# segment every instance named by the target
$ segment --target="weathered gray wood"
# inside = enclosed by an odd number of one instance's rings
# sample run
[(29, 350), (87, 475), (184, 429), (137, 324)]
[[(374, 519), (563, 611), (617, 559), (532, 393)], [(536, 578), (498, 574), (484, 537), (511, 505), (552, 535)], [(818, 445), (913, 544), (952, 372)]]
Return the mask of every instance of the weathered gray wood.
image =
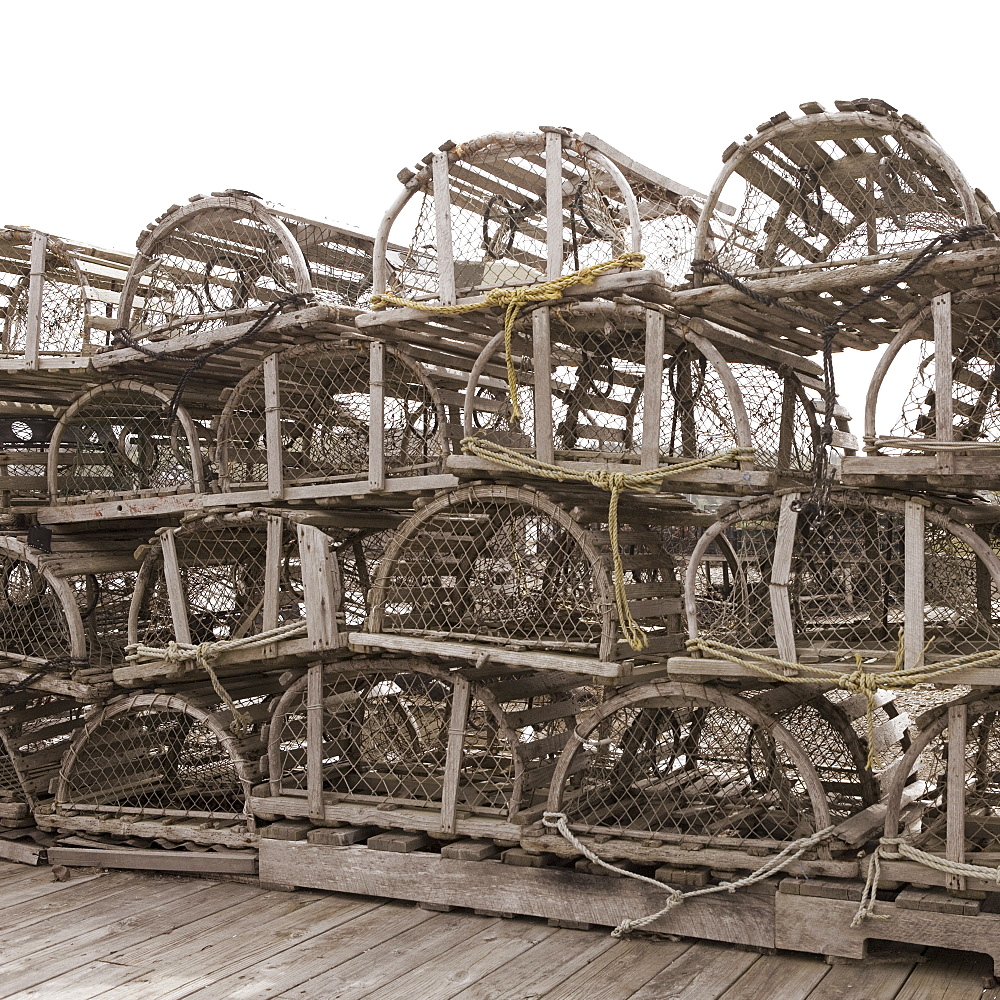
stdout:
[(443, 304), (453, 304), (456, 300), (456, 288), (453, 244), (448, 154), (444, 152), (436, 152), (432, 162), (432, 176), (435, 218), (435, 230), (438, 276), (438, 299)]
[[(953, 351), (951, 305), (951, 293), (947, 292), (932, 299), (931, 307), (934, 331), (934, 382), (935, 386), (934, 413), (934, 433), (937, 440), (943, 442), (954, 441), (952, 363)], [(942, 451), (936, 456), (938, 473), (949, 474), (955, 471), (954, 456), (947, 451)]]
[(326, 533), (311, 525), (299, 523), (296, 527), (298, 537), (306, 619), (307, 633), (313, 649), (318, 651), (335, 649), (339, 645), (337, 615), (341, 603), (342, 593), (337, 557), (332, 547), (332, 539)]
[(545, 153), (546, 228), (547, 260), (546, 278), (551, 280), (561, 276), (563, 263), (563, 193), (562, 134), (554, 129), (545, 132)]
[(323, 662), (317, 662), (309, 665), (306, 690), (307, 734), (307, 758), (306, 762), (308, 813), (310, 820), (320, 820), (324, 818), (323, 783), (324, 708), (323, 701)]
[(24, 366), (30, 370), (38, 370), (39, 364), (40, 338), (46, 264), (46, 254), (48, 239), (46, 234), (34, 230), (31, 234), (31, 244), (29, 270), (28, 304), (26, 319), (25, 350)]
[(175, 529), (171, 528), (161, 534), (161, 549), (163, 557), (163, 569), (175, 638), (178, 643), (191, 644), (191, 636), (188, 615), (187, 600), (180, 571), (175, 538)]
[(369, 488), (375, 493), (385, 488), (385, 387), (384, 379), (385, 367), (385, 345), (380, 342), (373, 342), (370, 346), (369, 369), (369, 383), (370, 387), (369, 406), (368, 479)]
[[(946, 856), (948, 860), (961, 863), (965, 861), (966, 743), (967, 719), (967, 704), (949, 704), (947, 721), (948, 737), (946, 839)], [(966, 877), (947, 874), (946, 888), (965, 891), (968, 887)]]
[(268, 492), (271, 499), (281, 499), (283, 492), (283, 449), (281, 427), (281, 408), (279, 373), (279, 360), (277, 352), (266, 356), (262, 364), (265, 413), (265, 436), (267, 467), (267, 482)]
[[(655, 912), (665, 903), (665, 893), (630, 879), (610, 880), (555, 868), (516, 868), (496, 861), (466, 862), (418, 852), (404, 855), (357, 848), (325, 848), (307, 844), (261, 841), (261, 877), (268, 881), (461, 906), (477, 905), (488, 898), (491, 908), (540, 917), (566, 918), (612, 927), (623, 919)], [(648, 927), (652, 930), (774, 948), (773, 896), (723, 894), (689, 901)]]
[(664, 345), (665, 337), (665, 318), (658, 310), (649, 309), (646, 314), (645, 358), (644, 364), (641, 466), (645, 469), (657, 468), (660, 461), (660, 444)]
[(451, 705), (448, 727), (448, 736), (443, 783), (441, 811), (441, 830), (447, 833), (454, 833), (456, 828), (458, 792), (463, 763), (463, 757), (469, 710), (471, 701), (471, 684), (464, 678), (456, 676), (453, 682)]
[(257, 874), (257, 857), (251, 852), (239, 855), (202, 852), (155, 850), (107, 850), (76, 847), (63, 847), (55, 846), (48, 849), (49, 864), (82, 867), (90, 867), (200, 873), (219, 873), (253, 875)]
[(908, 669), (922, 664), (925, 641), (924, 627), (925, 621), (925, 506), (911, 501), (906, 501), (904, 518), (904, 666)]
[(554, 462), (554, 452), (551, 375), (552, 371), (550, 309), (546, 305), (532, 311), (533, 395), (533, 413), (535, 454), (538, 460), (549, 463)]
[(775, 639), (780, 657), (793, 663), (798, 660), (795, 645), (795, 632), (788, 590), (791, 578), (790, 573), (798, 518), (797, 507), (800, 494), (790, 493), (781, 498), (769, 584), (769, 591), (774, 627)]

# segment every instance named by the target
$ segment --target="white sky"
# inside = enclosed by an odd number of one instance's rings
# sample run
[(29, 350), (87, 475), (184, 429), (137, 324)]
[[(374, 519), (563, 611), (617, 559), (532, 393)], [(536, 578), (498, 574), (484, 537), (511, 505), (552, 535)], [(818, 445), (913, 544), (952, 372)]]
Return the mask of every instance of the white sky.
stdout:
[[(144, 226), (175, 201), (229, 187), (247, 188), (298, 213), (329, 218), (371, 233), (398, 190), (395, 174), (447, 139), (460, 141), (491, 131), (555, 124), (593, 133), (681, 183), (706, 191), (721, 166), (721, 151), (781, 109), (794, 114), (803, 101), (879, 97), (922, 120), (972, 181), (1000, 200), (993, 107), (998, 8), (959, 0), (942, 6), (868, 2), (665, 3), (641, 1), (607, 4), (516, 0), (487, 4), (456, 0), (371, 0), (364, 2), (174, 0), (164, 3), (51, 0), (47, 3), (5, 4), (3, 60), (9, 85), (2, 118), (6, 142), (0, 220), (114, 248), (129, 249)], [(867, 375), (877, 356), (871, 352), (838, 358), (841, 397), (853, 412), (858, 435)]]

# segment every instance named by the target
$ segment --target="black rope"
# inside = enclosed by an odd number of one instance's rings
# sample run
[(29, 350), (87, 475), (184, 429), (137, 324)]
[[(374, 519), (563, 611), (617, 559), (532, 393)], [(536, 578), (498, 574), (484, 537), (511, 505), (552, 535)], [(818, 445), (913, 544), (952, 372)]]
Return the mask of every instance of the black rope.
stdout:
[[(176, 418), (178, 409), (188, 382), (192, 376), (206, 365), (211, 358), (222, 354), (235, 347), (252, 340), (260, 333), (288, 306), (302, 307), (314, 299), (314, 293), (306, 292), (293, 294), (274, 301), (266, 309), (250, 326), (244, 333), (234, 340), (218, 344), (200, 353), (182, 373), (166, 408), (167, 422), (171, 425)], [(155, 351), (136, 341), (127, 328), (117, 328), (111, 332), (117, 340), (150, 358), (163, 359), (163, 353)]]

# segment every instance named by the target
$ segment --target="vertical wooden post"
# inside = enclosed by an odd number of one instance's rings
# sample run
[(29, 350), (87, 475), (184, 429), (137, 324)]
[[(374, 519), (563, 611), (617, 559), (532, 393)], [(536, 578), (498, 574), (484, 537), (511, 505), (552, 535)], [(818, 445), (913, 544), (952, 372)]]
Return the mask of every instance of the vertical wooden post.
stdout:
[(170, 528), (161, 534), (161, 548), (163, 559), (163, 569), (175, 639), (179, 643), (190, 644), (192, 640), (189, 625), (187, 603), (180, 571), (175, 538), (176, 529)]
[[(951, 293), (947, 292), (932, 299), (932, 315), (934, 331), (935, 417), (935, 436), (938, 441), (949, 442), (954, 441), (953, 410), (953, 387), (952, 376), (953, 354), (951, 304)], [(954, 454), (947, 451), (940, 451), (937, 457), (938, 473), (947, 474), (954, 472)]]
[(26, 369), (37, 370), (40, 366), (40, 349), (42, 312), (45, 272), (45, 259), (47, 247), (47, 234), (33, 231), (31, 237), (28, 296), (28, 307), (26, 319), (25, 364)]
[(920, 665), (923, 659), (925, 618), (925, 507), (919, 503), (911, 500), (905, 503), (904, 524), (904, 665), (906, 669)]
[[(947, 813), (946, 818), (946, 860), (965, 863), (965, 747), (967, 723), (967, 705), (949, 705), (948, 712)], [(964, 876), (946, 875), (946, 888), (953, 890), (965, 890), (968, 882)]]
[(306, 776), (308, 817), (313, 820), (320, 820), (324, 818), (323, 784), (323, 774), (322, 770), (324, 734), (323, 719), (323, 662), (314, 662), (309, 665), (307, 676), (306, 721), (307, 727)]
[(265, 442), (267, 465), (267, 483), (269, 496), (273, 499), (280, 499), (283, 495), (283, 448), (281, 428), (278, 355), (273, 353), (265, 357), (263, 364), (263, 375), (265, 418)]
[(793, 663), (797, 661), (794, 632), (788, 589), (798, 514), (797, 507), (800, 496), (796, 492), (782, 496), (777, 527), (769, 590), (775, 637), (779, 657)]
[(374, 341), (370, 346), (370, 375), (368, 480), (369, 490), (373, 492), (383, 491), (385, 487), (385, 464), (384, 445), (385, 411), (384, 371), (385, 363), (385, 344)]
[(532, 317), (534, 388), (533, 393), (533, 407), (535, 450), (536, 457), (541, 461), (549, 463), (554, 462), (554, 447), (551, 378), (550, 310), (548, 306), (542, 306), (533, 310)]
[(779, 425), (778, 449), (776, 466), (777, 472), (786, 472), (790, 468), (794, 441), (795, 419), (795, 406), (798, 398), (795, 385), (792, 378), (785, 376), (783, 383), (783, 389)]
[(438, 299), (443, 304), (455, 304), (456, 294), (449, 181), (449, 161), (447, 152), (439, 152), (434, 155), (432, 163), (432, 179), (434, 200), (439, 288)]
[(660, 464), (660, 443), (665, 322), (663, 314), (650, 308), (646, 314), (646, 331), (643, 392), (643, 411), (641, 457), (641, 469), (655, 469)]
[(454, 833), (456, 829), (458, 792), (461, 775), (462, 762), (471, 698), (471, 683), (466, 679), (456, 674), (454, 682), (448, 732), (448, 740), (443, 781), (441, 815), (441, 830), (446, 833)]
[(563, 231), (564, 226), (563, 213), (562, 138), (561, 132), (548, 130), (545, 134), (546, 195), (547, 274), (547, 279), (551, 280), (560, 276), (562, 272), (564, 252)]
[(299, 524), (297, 529), (307, 631), (312, 649), (319, 651), (335, 649), (339, 644), (339, 633), (337, 617), (341, 602), (342, 590), (337, 559), (332, 547), (332, 539), (317, 527), (311, 525)]
[[(267, 521), (263, 604), (262, 611), (262, 631), (277, 628), (280, 609), (280, 593), (281, 567), (283, 555), (283, 541), (284, 521), (279, 515), (269, 515)], [(263, 656), (274, 656), (278, 650), (276, 644), (272, 643), (262, 648)]]

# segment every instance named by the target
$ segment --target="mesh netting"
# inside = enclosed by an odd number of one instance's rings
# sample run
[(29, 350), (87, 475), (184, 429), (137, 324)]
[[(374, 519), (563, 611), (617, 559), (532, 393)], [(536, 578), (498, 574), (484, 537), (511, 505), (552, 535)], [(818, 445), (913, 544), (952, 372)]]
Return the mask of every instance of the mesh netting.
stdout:
[(166, 213), (151, 235), (139, 239), (140, 252), (123, 292), (123, 322), (137, 332), (188, 333), (221, 328), (251, 317), (255, 312), (290, 294), (315, 290), (323, 300), (335, 305), (355, 305), (371, 289), (371, 241), (333, 226), (288, 215), (253, 197), (227, 192)]
[(0, 649), (15, 660), (26, 657), (42, 660), (64, 660), (64, 670), (69, 658), (75, 653), (64, 595), (59, 593), (52, 581), (30, 562), (11, 551), (0, 549)]
[[(807, 760), (791, 736), (756, 713), (750, 704), (734, 697), (693, 697), (665, 684), (654, 693), (620, 696), (599, 711), (597, 720), (581, 729), (582, 742), (573, 751), (587, 763), (561, 788), (554, 788), (550, 809), (557, 797), (573, 828), (588, 832), (660, 837), (674, 835), (744, 841), (789, 841), (812, 833), (820, 816), (808, 783), (812, 779), (814, 795), (818, 787)], [(828, 774), (843, 778), (844, 755), (835, 751), (822, 763)]]
[[(959, 441), (997, 441), (1000, 437), (1000, 400), (996, 390), (1000, 369), (1000, 300), (993, 298), (956, 298), (953, 302), (953, 355), (951, 359), (952, 387), (953, 439)], [(932, 438), (938, 437), (935, 379), (936, 360), (932, 341), (920, 340), (920, 354), (912, 384), (897, 422), (890, 432), (892, 436), (914, 436)]]
[[(283, 478), (287, 484), (305, 484), (366, 477), (369, 463), (370, 377), (367, 346), (324, 342), (288, 351), (278, 357), (278, 386)], [(437, 394), (418, 368), (391, 349), (386, 351), (382, 381), (384, 386), (384, 458), (387, 476), (428, 474), (439, 467), (445, 451), (444, 412)], [(239, 383), (226, 405), (219, 427), (218, 460), (226, 488), (237, 489), (267, 481), (265, 376), (263, 367), (255, 369)]]
[(775, 267), (850, 260), (871, 255), (895, 254), (923, 245), (940, 233), (957, 229), (966, 222), (962, 199), (942, 163), (928, 149), (932, 142), (898, 122), (856, 119), (853, 127), (845, 114), (829, 124), (818, 124), (809, 117), (796, 120), (797, 128), (779, 127), (771, 139), (754, 139), (750, 152), (735, 154), (735, 173), (722, 188), (721, 199), (741, 205), (715, 245), (715, 253), (706, 252), (730, 272), (745, 273)]
[(136, 586), (137, 572), (129, 570), (88, 574), (69, 578), (68, 581), (73, 588), (86, 635), (89, 657), (92, 665), (108, 666), (121, 664), (124, 660), (128, 638), (129, 613)]
[(662, 272), (668, 285), (678, 285), (688, 280), (694, 248), (696, 226), (702, 206), (686, 198), (681, 198), (677, 206), (663, 199), (662, 192), (653, 187), (633, 181), (633, 189), (639, 201), (638, 206), (641, 219), (642, 251), (645, 255), (645, 268)]
[(56, 422), (53, 416), (30, 414), (0, 417), (0, 490), (8, 495), (4, 499), (4, 506), (19, 498), (39, 498), (47, 495), (47, 455), (50, 437)]
[(87, 392), (66, 411), (54, 433), (51, 447), (57, 454), (55, 480), (51, 485), (56, 497), (109, 494), (138, 491), (171, 492), (188, 491), (201, 487), (201, 460), (198, 430), (182, 410), (171, 419), (167, 396), (139, 382), (127, 381), (109, 384)]
[[(837, 491), (824, 521), (806, 499), (796, 520), (788, 588), (796, 646), (817, 650), (826, 659), (859, 653), (878, 657), (895, 655), (904, 618), (904, 502), (857, 491)], [(697, 601), (698, 634), (743, 647), (774, 648), (776, 641), (769, 588), (777, 539), (778, 498), (728, 516), (709, 532), (724, 559), (705, 564), (689, 582)], [(928, 515), (924, 535), (925, 571), (924, 620), (929, 659), (995, 646), (998, 639), (995, 622), (999, 608), (996, 584), (975, 551), (952, 531), (946, 518)]]
[[(545, 280), (547, 265), (545, 134), (512, 133), (487, 136), (461, 146), (461, 158), (449, 164), (450, 225), (457, 294), (467, 294), (477, 288), (522, 284)], [(563, 273), (616, 258), (631, 247), (628, 217), (622, 194), (609, 174), (573, 139), (564, 139), (562, 160), (563, 188)], [(393, 287), (400, 292), (435, 294), (438, 288), (437, 253), (440, 237), (436, 227), (433, 185), (428, 168), (421, 186), (413, 236), (408, 240), (409, 250), (389, 260), (394, 270)]]
[(238, 820), (245, 815), (247, 782), (253, 766), (239, 754), (234, 741), (212, 715), (185, 704), (181, 699), (151, 695), (134, 697), (100, 712), (81, 732), (63, 766), (63, 775), (57, 795), (57, 808), (116, 814), (120, 812), (150, 816), (181, 816)]
[[(43, 354), (81, 353), (89, 342), (90, 332), (86, 321), (91, 314), (104, 313), (98, 302), (92, 300), (90, 289), (76, 259), (51, 236), (47, 241), (42, 292), (38, 342), (39, 352)], [(5, 286), (6, 305), (0, 349), (5, 354), (20, 355), (25, 353), (28, 334), (30, 232), (5, 230), (3, 234), (11, 239), (9, 248), (0, 242), (0, 279)]]

